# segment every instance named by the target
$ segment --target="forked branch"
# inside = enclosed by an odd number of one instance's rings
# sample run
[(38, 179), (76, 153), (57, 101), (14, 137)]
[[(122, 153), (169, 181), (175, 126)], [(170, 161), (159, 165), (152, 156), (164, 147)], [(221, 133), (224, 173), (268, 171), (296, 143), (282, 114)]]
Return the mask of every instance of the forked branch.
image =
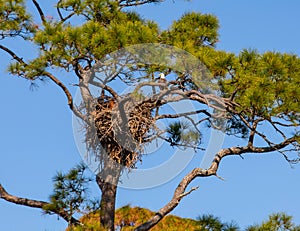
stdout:
[(70, 13), (70, 14), (65, 17), (64, 18), (61, 12), (59, 4), (62, 2), (60, 1), (62, 0), (58, 1), (56, 9), (57, 9), (57, 12), (62, 23), (63, 22), (64, 22), (69, 19), (76, 14), (75, 13), (75, 12)]

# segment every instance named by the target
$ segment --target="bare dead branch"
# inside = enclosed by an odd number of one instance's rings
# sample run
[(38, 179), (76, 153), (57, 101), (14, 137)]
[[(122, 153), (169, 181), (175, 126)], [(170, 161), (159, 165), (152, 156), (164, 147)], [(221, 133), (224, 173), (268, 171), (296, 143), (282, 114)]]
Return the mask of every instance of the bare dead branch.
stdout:
[[(256, 134), (262, 138), (267, 144), (271, 146), (275, 144), (269, 140), (265, 135), (258, 131), (256, 130), (258, 129), (253, 130), (253, 128), (250, 123), (246, 120), (242, 114), (243, 113), (238, 113), (239, 118), (243, 121), (243, 122), (250, 130), (254, 132), (253, 136), (255, 134)], [(250, 141), (252, 140), (249, 137)]]
[(195, 178), (202, 177), (217, 176), (217, 171), (221, 161), (225, 156), (234, 155), (239, 155), (246, 153), (264, 153), (276, 151), (281, 149), (291, 144), (296, 141), (296, 137), (292, 137), (280, 143), (272, 146), (264, 147), (253, 147), (249, 146), (241, 147), (235, 147), (223, 149), (218, 152), (215, 156), (214, 160), (212, 162), (211, 166), (207, 169), (195, 168), (183, 178), (175, 190), (172, 199), (153, 216), (146, 222), (137, 227), (134, 231), (143, 231), (148, 230), (152, 227), (156, 225), (159, 221), (169, 213), (178, 205), (182, 198), (181, 196), (189, 193), (185, 191), (187, 187)]
[[(4, 199), (5, 201), (20, 205), (21, 205), (34, 208), (38, 208), (42, 209), (46, 206), (51, 204), (50, 203), (42, 201), (27, 199), (29, 198), (23, 198), (15, 196), (12, 195), (7, 192), (1, 184), (0, 185), (0, 198)], [(56, 210), (57, 209), (53, 209), (50, 211), (58, 215), (64, 219), (64, 220), (73, 225), (81, 225), (81, 224), (78, 220), (71, 216), (70, 215), (68, 212), (62, 209)]]
[(298, 123), (291, 123), (289, 120), (290, 123), (289, 124), (285, 124), (278, 121), (272, 121), (272, 123), (283, 127), (291, 127), (300, 126), (300, 124)]
[(196, 187), (191, 188), (189, 191), (184, 193), (178, 196), (182, 198), (188, 195), (194, 191), (200, 188), (198, 187), (200, 186), (196, 186)]
[(217, 174), (216, 173), (216, 177), (221, 180), (224, 181), (225, 181), (225, 179)]
[(63, 17), (61, 12), (60, 9), (59, 5), (61, 2), (61, 0), (59, 0), (57, 4), (57, 8), (56, 6), (57, 12), (61, 20), (62, 22), (64, 18), (65, 17)]
[(63, 18), (62, 18), (61, 22), (65, 22), (66, 21), (76, 14), (77, 13), (73, 12), (67, 16)]

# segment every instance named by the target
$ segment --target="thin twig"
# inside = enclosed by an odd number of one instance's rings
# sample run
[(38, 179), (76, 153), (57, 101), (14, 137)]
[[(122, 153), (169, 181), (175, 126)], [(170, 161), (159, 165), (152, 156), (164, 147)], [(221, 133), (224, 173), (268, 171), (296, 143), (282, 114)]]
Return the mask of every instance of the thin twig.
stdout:
[(182, 194), (178, 196), (178, 198), (182, 198), (188, 195), (192, 192), (199, 189), (199, 186), (198, 186), (191, 188), (188, 192), (182, 193)]

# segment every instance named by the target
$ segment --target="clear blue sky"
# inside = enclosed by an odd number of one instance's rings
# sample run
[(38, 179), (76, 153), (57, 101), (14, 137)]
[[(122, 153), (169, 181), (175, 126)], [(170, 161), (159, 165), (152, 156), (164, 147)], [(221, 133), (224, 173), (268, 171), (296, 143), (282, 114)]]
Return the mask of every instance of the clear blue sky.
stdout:
[[(73, 139), (72, 126), (72, 115), (67, 106), (65, 97), (58, 88), (50, 83), (40, 84), (38, 89), (33, 91), (29, 90), (30, 82), (5, 74), (6, 55), (1, 52), (0, 100), (1, 104), (0, 123), (0, 151), (1, 155), (0, 168), (0, 181), (7, 190), (12, 194), (46, 201), (52, 189), (52, 178), (58, 170), (66, 171), (81, 160)], [(199, 189), (184, 199), (172, 213), (180, 216), (193, 218), (204, 213), (211, 213), (220, 217), (225, 221), (235, 220), (243, 227), (266, 219), (269, 214), (273, 212), (283, 211), (294, 216), (296, 222), (300, 225), (300, 216), (299, 212), (300, 202), (298, 197), (300, 190), (300, 167), (291, 168), (279, 155), (266, 155), (257, 156), (247, 155), (244, 160), (237, 157), (229, 157), (224, 160), (219, 170), (219, 175), (223, 177), (225, 181), (214, 178), (198, 179), (192, 185), (200, 185)], [(138, 8), (140, 13), (145, 17), (157, 21), (163, 28), (167, 28), (173, 20), (177, 19), (184, 13), (190, 11), (196, 11), (215, 14), (220, 20), (220, 42), (217, 48), (237, 53), (244, 48), (255, 48), (262, 52), (268, 50), (293, 53), (300, 56), (300, 13), (300, 2), (296, 0), (282, 1), (278, 0), (250, 1), (230, 0), (226, 1), (208, 0), (188, 1), (170, 1), (160, 4)], [(19, 206), (0, 200), (0, 230), (16, 231), (21, 230), (41, 230), (56, 231), (65, 229), (66, 223), (55, 216), (42, 216), (40, 210)], [(137, 190), (119, 189), (117, 207), (122, 206), (129, 203), (134, 206), (146, 207), (155, 211), (164, 205), (171, 197), (174, 189), (183, 175), (179, 175), (174, 180), (155, 188), (144, 190)], [(197, 157), (189, 168), (199, 165), (201, 161)], [(15, 50), (22, 54), (20, 45), (14, 44)], [(229, 145), (234, 142), (230, 139), (226, 139), (224, 144)], [(68, 84), (73, 82), (69, 79), (62, 78)], [(25, 47), (25, 53), (30, 53), (30, 49)], [(43, 7), (51, 4), (43, 1)]]

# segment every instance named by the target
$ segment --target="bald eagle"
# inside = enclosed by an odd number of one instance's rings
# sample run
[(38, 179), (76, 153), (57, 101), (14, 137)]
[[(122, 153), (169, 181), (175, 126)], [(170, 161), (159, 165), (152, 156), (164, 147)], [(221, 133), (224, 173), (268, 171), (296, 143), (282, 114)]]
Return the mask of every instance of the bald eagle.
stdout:
[(167, 80), (166, 79), (164, 73), (160, 73), (159, 76), (158, 83), (164, 84), (164, 86), (160, 86), (160, 90), (162, 90), (166, 89)]

